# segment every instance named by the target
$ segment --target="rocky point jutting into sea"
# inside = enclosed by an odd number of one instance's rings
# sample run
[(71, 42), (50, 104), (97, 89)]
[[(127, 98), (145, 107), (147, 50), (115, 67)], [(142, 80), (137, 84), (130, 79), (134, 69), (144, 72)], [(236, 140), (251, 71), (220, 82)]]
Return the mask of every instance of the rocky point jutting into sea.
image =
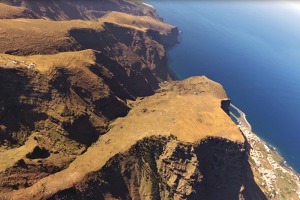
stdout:
[(176, 80), (168, 68), (166, 48), (177, 44), (178, 27), (164, 23), (152, 6), (138, 1), (118, 0), (57, 1), (3, 0), (0, 4), (0, 141), (0, 199), (256, 199), (299, 199), (299, 179), (294, 172), (281, 163), (283, 159), (254, 134), (245, 123), (246, 119), (241, 111), (241, 117), (237, 116), (238, 127), (230, 117), (230, 101), (221, 85), (203, 76), (189, 78), (181, 81)]

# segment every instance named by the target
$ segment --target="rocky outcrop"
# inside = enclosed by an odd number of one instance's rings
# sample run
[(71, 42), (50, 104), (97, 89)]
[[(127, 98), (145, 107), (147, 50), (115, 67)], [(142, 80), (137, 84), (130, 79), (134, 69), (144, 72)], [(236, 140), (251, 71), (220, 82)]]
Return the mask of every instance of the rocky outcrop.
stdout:
[[(145, 17), (136, 19), (135, 16), (114, 12), (107, 15), (98, 22), (62, 22), (31, 20), (27, 21), (36, 26), (37, 34), (31, 32), (32, 28), (24, 25), (28, 22), (23, 21), (15, 22), (22, 24), (13, 26), (11, 28), (22, 29), (22, 34), (29, 30), (31, 35), (25, 34), (21, 41), (17, 42), (12, 34), (3, 44), (3, 51), (8, 48), (7, 53), (17, 54), (54, 53), (58, 51), (86, 50), (78, 53), (55, 54), (51, 56), (34, 56), (29, 58), (4, 55), (0, 58), (1, 79), (0, 84), (3, 91), (0, 96), (2, 108), (0, 112), (1, 136), (1, 141), (10, 144), (24, 143), (32, 131), (41, 131), (55, 128), (59, 132), (80, 143), (89, 146), (102, 134), (106, 132), (109, 121), (121, 116), (125, 116), (129, 109), (125, 102), (129, 100), (133, 100), (137, 97), (153, 95), (155, 90), (159, 87), (159, 82), (171, 79), (167, 66), (166, 52), (162, 41), (169, 37), (176, 38), (176, 32), (174, 27), (162, 23), (149, 17)], [(60, 29), (53, 29), (59, 36), (63, 31), (62, 38), (57, 40), (56, 33), (42, 38), (40, 34), (48, 33), (46, 24), (55, 28), (59, 23)], [(158, 32), (158, 38), (154, 39), (144, 30), (152, 30)], [(10, 30), (10, 21), (5, 21), (7, 30)], [(34, 70), (29, 70), (28, 65), (34, 65)], [(61, 39), (65, 40), (67, 34), (68, 38), (65, 42), (61, 43)], [(81, 135), (84, 131), (88, 135)], [(41, 42), (45, 45), (36, 45)], [(74, 60), (73, 56), (79, 58)]]
[(253, 177), (245, 176), (251, 172), (243, 144), (240, 144), (220, 138), (207, 138), (195, 143), (182, 143), (172, 136), (168, 138), (162, 137), (156, 137), (146, 138), (140, 141), (136, 144), (127, 152), (118, 154), (108, 161), (100, 171), (89, 174), (84, 181), (69, 189), (60, 192), (49, 199), (83, 199), (87, 198), (92, 199), (109, 199), (113, 198), (122, 199), (234, 199), (266, 199), (264, 195), (258, 187), (254, 188), (249, 185), (254, 182)]
[[(180, 81), (171, 81), (172, 77), (167, 67), (167, 58), (165, 48), (177, 44), (178, 28), (161, 22), (153, 7), (134, 1), (121, 0), (73, 1), (53, 1), (1, 0), (16, 12), (23, 10), (30, 12), (38, 19), (1, 20), (1, 43), (0, 70), (0, 199), (177, 199), (266, 199), (253, 180), (253, 175), (248, 163), (245, 147), (245, 139), (226, 113), (228, 106), (227, 96), (221, 85), (204, 77), (195, 77)], [(131, 13), (132, 15), (110, 11), (119, 11)]]
[[(0, 52), (13, 55), (51, 54), (56, 54), (59, 52), (76, 51), (90, 49), (100, 51), (106, 56), (115, 61), (123, 67), (122, 71), (126, 70), (126, 73), (133, 78), (141, 80), (141, 76), (146, 77), (153, 90), (158, 88), (158, 82), (165, 80), (169, 80), (173, 77), (169, 72), (167, 66), (167, 59), (165, 47), (176, 44), (178, 32), (177, 28), (163, 23), (148, 17), (143, 17), (135, 18), (134, 16), (122, 13), (112, 12), (96, 22), (76, 21), (64, 21), (32, 20), (14, 20), (13, 27), (10, 20), (2, 20), (4, 32), (0, 36), (5, 38), (9, 36), (10, 39), (4, 39), (0, 46)], [(156, 33), (156, 37), (148, 33), (152, 31)], [(26, 24), (31, 23), (30, 27)], [(139, 87), (137, 90), (141, 91)]]
[(147, 34), (153, 39), (159, 42), (165, 46), (167, 47), (171, 47), (178, 42), (177, 38), (178, 38), (179, 31), (177, 27), (175, 27), (171, 29), (170, 33), (169, 33), (166, 35), (162, 35), (157, 31), (151, 30), (151, 29), (147, 31)]
[[(166, 54), (163, 40), (169, 37), (176, 38), (175, 28), (160, 21), (146, 16), (137, 18), (132, 15), (115, 12), (107, 14), (114, 7), (106, 7), (105, 16), (95, 21), (88, 21), (89, 17), (94, 17), (83, 12), (88, 12), (87, 6), (91, 9), (97, 9), (101, 13), (99, 2), (89, 1), (85, 2), (61, 1), (54, 5), (51, 1), (2, 1), (12, 6), (0, 4), (17, 12), (26, 11), (34, 12), (35, 18), (48, 17), (54, 20), (84, 19), (76, 21), (53, 21), (41, 19), (1, 20), (2, 28), (0, 34), (2, 54), (0, 58), (0, 84), (1, 88), (0, 101), (0, 161), (0, 188), (1, 192), (8, 193), (13, 190), (21, 190), (35, 185), (39, 180), (68, 168), (74, 159), (88, 150), (90, 146), (111, 128), (110, 123), (117, 118), (126, 116), (131, 107), (127, 103), (134, 100), (138, 97), (153, 95), (161, 82), (171, 78), (167, 68)], [(101, 7), (107, 4), (114, 4), (122, 10), (148, 8), (136, 14), (153, 16), (157, 13), (148, 14), (148, 11), (153, 9), (146, 6), (139, 7), (140, 3), (117, 1), (102, 1)], [(156, 31), (158, 37), (154, 38), (146, 32), (150, 30)], [(51, 6), (59, 6), (61, 12), (57, 14), (57, 8)], [(50, 6), (45, 10), (40, 10), (44, 5)], [(83, 16), (78, 16), (77, 11)], [(77, 10), (73, 10), (75, 4)]]
[[(44, 199), (83, 199), (87, 198), (94, 199), (110, 199), (114, 198), (123, 199), (197, 199), (201, 198), (208, 199), (254, 199), (265, 199), (264, 195), (256, 184), (249, 164), (245, 147), (245, 139), (237, 127), (221, 107), (221, 101), (227, 97), (221, 85), (210, 80), (205, 77), (194, 77), (186, 80), (163, 83), (160, 90), (156, 94), (133, 101), (128, 105), (132, 108), (126, 117), (116, 119), (110, 126), (110, 130), (102, 136), (80, 156), (76, 156), (75, 160), (66, 168), (40, 179), (31, 182), (29, 186), (20, 185), (17, 190), (13, 191), (6, 188), (3, 197), (14, 199), (24, 198), (29, 199), (33, 198)], [(30, 152), (34, 153), (36, 148), (33, 146)], [(37, 159), (25, 160), (26, 163)], [(49, 159), (49, 157), (40, 159)]]
[(231, 100), (229, 99), (225, 99), (221, 101), (221, 107), (229, 116), (230, 112), (229, 108), (230, 106)]
[[(121, 116), (125, 116), (129, 109), (125, 102), (127, 100), (133, 100), (138, 96), (145, 96), (153, 94), (156, 87), (158, 87), (158, 81), (151, 72), (140, 68), (131, 69), (126, 70), (118, 63), (99, 52), (91, 51), (85, 51), (72, 54), (64, 54), (58, 55), (65, 58), (64, 64), (54, 57), (52, 66), (48, 68), (47, 73), (21, 68), (12, 68), (14, 69), (1, 68), (1, 78), (0, 83), (2, 90), (0, 97), (1, 107), (0, 113), (1, 121), (1, 141), (11, 143), (24, 143), (32, 131), (40, 131), (56, 128), (66, 134), (71, 138), (83, 144), (89, 145), (107, 130), (107, 122)], [(93, 57), (95, 64), (89, 64), (82, 60), (83, 65), (66, 66), (69, 59), (82, 54), (89, 57)], [(37, 67), (45, 67), (36, 62)], [(62, 64), (59, 68), (53, 66)], [(81, 135), (85, 132), (90, 135)], [(21, 60), (21, 57), (16, 58)], [(48, 58), (44, 56), (43, 59)]]

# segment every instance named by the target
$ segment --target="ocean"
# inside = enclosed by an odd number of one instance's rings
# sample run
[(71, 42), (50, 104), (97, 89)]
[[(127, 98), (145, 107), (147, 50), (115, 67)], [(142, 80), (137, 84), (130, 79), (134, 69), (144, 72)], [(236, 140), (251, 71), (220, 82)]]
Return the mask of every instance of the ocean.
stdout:
[(178, 45), (168, 50), (169, 58), (169, 66), (181, 80), (191, 76), (204, 75), (222, 84), (233, 104), (245, 112), (254, 132), (260, 137), (273, 146), (280, 152), (288, 163), (299, 173), (300, 169), (300, 42), (300, 7), (296, 2), (270, 1), (226, 1), (154, 1), (148, 0), (147, 2), (156, 7), (158, 12), (165, 22), (179, 27), (181, 33)]

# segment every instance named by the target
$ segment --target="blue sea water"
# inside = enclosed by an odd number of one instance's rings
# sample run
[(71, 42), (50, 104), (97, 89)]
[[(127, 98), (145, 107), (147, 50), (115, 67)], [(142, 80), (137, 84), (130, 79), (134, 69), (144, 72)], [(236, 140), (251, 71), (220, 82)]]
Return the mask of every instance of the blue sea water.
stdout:
[(241, 1), (154, 1), (148, 0), (147, 2), (155, 6), (160, 16), (164, 18), (165, 22), (178, 26), (183, 33), (180, 37), (180, 44), (169, 50), (170, 67), (181, 79), (197, 75), (204, 75), (222, 84), (235, 105), (245, 112), (254, 132), (266, 141), (277, 148), (291, 166), (300, 173), (300, 47), (300, 11), (282, 1)]

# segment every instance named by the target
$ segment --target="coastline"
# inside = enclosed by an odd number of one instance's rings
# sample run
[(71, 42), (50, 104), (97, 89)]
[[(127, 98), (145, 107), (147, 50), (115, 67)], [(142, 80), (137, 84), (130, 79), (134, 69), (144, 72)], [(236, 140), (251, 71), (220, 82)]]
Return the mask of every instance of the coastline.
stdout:
[[(271, 151), (279, 156), (283, 158), (283, 162), (280, 164), (285, 166), (283, 167), (289, 168), (289, 169), (294, 171), (300, 179), (300, 174), (289, 165), (285, 159), (284, 161), (284, 156), (280, 153), (278, 149), (277, 149), (273, 146), (264, 140), (262, 139), (253, 132), (252, 131), (252, 127), (250, 123), (248, 121), (246, 117), (246, 114), (239, 109), (235, 106), (232, 103), (230, 106), (237, 110), (242, 117), (244, 122), (246, 123), (249, 128), (250, 126), (250, 132), (258, 137), (270, 150)], [(242, 122), (240, 121), (238, 121), (238, 117), (234, 116), (234, 114), (233, 113), (229, 113), (237, 120), (239, 124), (237, 125), (241, 126)]]
[(233, 120), (237, 125), (241, 131), (249, 145), (248, 154), (248, 159), (254, 174), (257, 178), (256, 181), (260, 188), (267, 194), (270, 199), (274, 199), (281, 198), (285, 199), (289, 198), (291, 199), (296, 198), (300, 199), (300, 174), (291, 167), (277, 149), (270, 144), (265, 141), (252, 132), (251, 125), (247, 120), (245, 113), (238, 108), (231, 103), (229, 107), (234, 109), (241, 115), (238, 117), (231, 112), (230, 111), (230, 116), (236, 119), (237, 123)]
[[(266, 144), (274, 154), (276, 154), (281, 157), (283, 158), (282, 162), (279, 164), (283, 167), (287, 168), (291, 170), (296, 174), (294, 175), (297, 175), (300, 181), (300, 174), (290, 165), (288, 163), (284, 158), (284, 157), (280, 152), (280, 151), (270, 144), (264, 140), (260, 138), (260, 140)], [(254, 132), (253, 134), (255, 134)]]
[[(287, 162), (277, 149), (270, 144), (265, 141), (252, 132), (252, 128), (246, 117), (246, 114), (237, 108), (239, 111), (240, 117), (233, 117), (237, 120), (237, 124), (233, 118), (231, 119), (236, 123), (247, 140), (250, 146), (248, 159), (254, 174), (255, 180), (257, 184), (264, 192), (268, 197), (268, 199), (300, 199), (300, 176)], [(172, 70), (175, 74), (176, 69), (170, 67), (169, 64), (169, 70)], [(214, 77), (214, 78), (212, 79), (220, 80)], [(177, 72), (179, 76), (180, 73)], [(205, 75), (205, 73), (200, 73)]]

